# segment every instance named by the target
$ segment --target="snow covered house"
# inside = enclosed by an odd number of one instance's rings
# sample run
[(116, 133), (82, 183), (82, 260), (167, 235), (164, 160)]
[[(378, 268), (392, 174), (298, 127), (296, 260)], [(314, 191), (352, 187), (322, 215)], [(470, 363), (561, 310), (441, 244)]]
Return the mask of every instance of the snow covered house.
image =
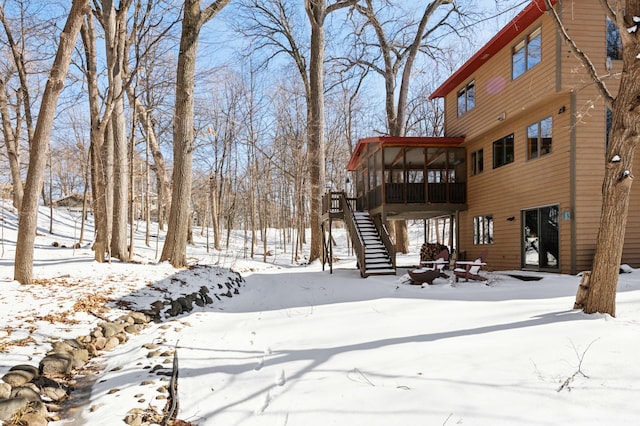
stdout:
[[(456, 247), (470, 258), (489, 248), (489, 268), (496, 270), (520, 269), (574, 273), (591, 268), (599, 222), (607, 136), (611, 114), (581, 61), (577, 59), (561, 36), (543, 0), (532, 0), (519, 14), (432, 93), (431, 98), (444, 98), (445, 112), (445, 141), (457, 141), (456, 146), (464, 149), (464, 172), (452, 155), (455, 170), (433, 178), (465, 183), (464, 203), (445, 205), (456, 211), (451, 215), (457, 219)], [(564, 1), (552, 1), (572, 39), (590, 58), (612, 93), (617, 93), (618, 76), (622, 69), (621, 47), (615, 26), (607, 19), (598, 0)], [(402, 157), (385, 155), (384, 143), (380, 141), (375, 149), (372, 144), (359, 144), (352, 156), (349, 167), (356, 175), (356, 199), (363, 193), (368, 204), (375, 187), (391, 188), (393, 170), (384, 170)], [(634, 187), (630, 207), (622, 261), (636, 267), (640, 266), (640, 188)], [(443, 206), (431, 203), (427, 192), (427, 203), (378, 211), (384, 219), (411, 217), (433, 217)], [(424, 174), (429, 174), (429, 160), (425, 153)], [(405, 170), (402, 182), (410, 183), (409, 172)], [(371, 205), (363, 205), (372, 212)]]

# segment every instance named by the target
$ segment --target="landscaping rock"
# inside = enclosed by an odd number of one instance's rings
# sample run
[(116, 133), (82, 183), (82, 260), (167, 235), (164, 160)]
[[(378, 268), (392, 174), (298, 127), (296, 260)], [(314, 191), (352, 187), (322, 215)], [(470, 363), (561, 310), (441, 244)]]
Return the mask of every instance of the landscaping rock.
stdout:
[(24, 399), (28, 401), (42, 401), (39, 391), (33, 389), (33, 388), (26, 386), (13, 387), (11, 393), (11, 398), (20, 398)]
[(107, 339), (103, 349), (106, 351), (112, 350), (120, 344), (120, 342), (117, 337), (113, 336)]
[(34, 376), (32, 377), (37, 377), (38, 375), (38, 367), (28, 364), (19, 364), (17, 365), (12, 367), (9, 371), (23, 371), (28, 372)]
[(29, 401), (23, 398), (9, 398), (11, 399), (0, 400), (0, 420), (4, 421), (9, 419), (15, 413), (20, 410), (25, 409)]
[(0, 383), (0, 400), (6, 399), (10, 398), (11, 392), (11, 386), (7, 383)]
[(23, 371), (10, 371), (3, 376), (2, 375), (2, 380), (6, 383), (13, 387), (21, 386), (27, 383), (32, 380), (36, 376), (29, 372)]
[(57, 376), (69, 374), (71, 372), (73, 365), (73, 355), (66, 353), (55, 353), (46, 356), (40, 361), (39, 370), (40, 374), (51, 376)]

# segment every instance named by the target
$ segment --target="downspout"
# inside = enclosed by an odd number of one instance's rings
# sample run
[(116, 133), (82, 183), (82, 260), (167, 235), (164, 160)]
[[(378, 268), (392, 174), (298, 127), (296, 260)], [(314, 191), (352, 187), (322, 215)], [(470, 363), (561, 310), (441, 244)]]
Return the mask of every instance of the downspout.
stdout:
[[(570, 174), (569, 181), (569, 199), (570, 253), (569, 257), (570, 267), (570, 274), (576, 275), (577, 271), (577, 235), (576, 214), (575, 210), (576, 206), (576, 191), (577, 185), (576, 181), (577, 141), (577, 134), (576, 130), (577, 124), (576, 112), (577, 106), (576, 93), (571, 89), (570, 98), (570, 131), (569, 138), (570, 149), (569, 170)], [(563, 41), (556, 33), (556, 92), (562, 92), (562, 74)], [(563, 11), (563, 2), (556, 2), (556, 9), (558, 14), (562, 19)]]
[(571, 93), (570, 108), (571, 113), (570, 118), (571, 121), (570, 126), (570, 192), (570, 232), (571, 236), (570, 243), (570, 274), (575, 275), (577, 272), (577, 255), (576, 251), (577, 247), (577, 237), (576, 214), (575, 210), (576, 202), (576, 171), (577, 167), (576, 163), (577, 159), (577, 142), (576, 129), (577, 125), (576, 110), (576, 94), (573, 90)]

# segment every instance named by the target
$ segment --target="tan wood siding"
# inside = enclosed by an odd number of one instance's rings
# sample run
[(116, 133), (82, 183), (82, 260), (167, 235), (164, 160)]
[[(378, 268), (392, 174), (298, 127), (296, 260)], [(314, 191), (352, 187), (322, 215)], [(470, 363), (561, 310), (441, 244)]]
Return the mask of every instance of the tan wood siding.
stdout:
[[(561, 219), (564, 213), (571, 213), (571, 220), (560, 220), (560, 272), (572, 272), (572, 240), (575, 244), (575, 272), (590, 269), (600, 220), (601, 188), (604, 171), (606, 130), (605, 112), (606, 106), (602, 96), (581, 63), (562, 40), (556, 37), (555, 23), (545, 13), (522, 34), (528, 34), (540, 25), (542, 33), (542, 61), (516, 79), (511, 80), (511, 49), (521, 38), (501, 50), (463, 84), (474, 79), (476, 87), (476, 106), (461, 117), (457, 116), (457, 89), (445, 97), (446, 136), (466, 136), (467, 155), (481, 147), (484, 151), (484, 173), (468, 178), (468, 210), (460, 214), (460, 249), (471, 259), (487, 246), (473, 245), (473, 217), (492, 213), (494, 220), (494, 244), (490, 245), (490, 266), (494, 269), (517, 269), (521, 267), (521, 210), (553, 204), (559, 205)], [(567, 29), (578, 45), (589, 56), (613, 94), (619, 89), (617, 75), (621, 70), (621, 61), (612, 61), (612, 69), (606, 69), (606, 19), (598, 0), (585, 0), (578, 3), (574, 1), (562, 1), (561, 13)], [(526, 126), (546, 116), (553, 115), (553, 153), (531, 161), (526, 160)], [(634, 187), (629, 214), (623, 261), (636, 267), (640, 266), (640, 190)], [(515, 162), (492, 170), (492, 142), (513, 132), (515, 136)], [(572, 167), (574, 171), (575, 194), (571, 194)], [(571, 149), (575, 149), (575, 165), (571, 165)], [(571, 236), (573, 224), (576, 234)]]

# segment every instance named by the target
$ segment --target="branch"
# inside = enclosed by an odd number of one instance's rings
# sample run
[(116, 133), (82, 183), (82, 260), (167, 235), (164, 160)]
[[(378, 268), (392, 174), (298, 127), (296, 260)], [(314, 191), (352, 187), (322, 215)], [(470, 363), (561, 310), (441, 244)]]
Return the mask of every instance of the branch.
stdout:
[(593, 64), (586, 54), (581, 50), (578, 47), (570, 36), (569, 36), (556, 11), (551, 4), (549, 0), (545, 0), (545, 3), (553, 18), (557, 26), (557, 27), (565, 41), (569, 44), (574, 54), (582, 61), (601, 94), (609, 105), (613, 102), (614, 98), (601, 79), (598, 75), (596, 70)]
[(338, 0), (337, 2), (332, 4), (327, 7), (325, 15), (327, 15), (331, 13), (336, 10), (347, 7), (354, 6), (358, 3), (359, 3), (360, 0)]
[(584, 358), (587, 352), (590, 348), (598, 339), (594, 339), (586, 348), (582, 354), (578, 354), (577, 349), (574, 344), (573, 347), (579, 362), (576, 371), (572, 375), (567, 378), (557, 390), (559, 392), (565, 389), (569, 391), (571, 390), (570, 385), (577, 375), (581, 375), (586, 378), (588, 377), (581, 369)]
[(201, 12), (200, 21), (201, 25), (207, 22), (213, 18), (217, 13), (230, 3), (231, 0), (217, 0), (210, 5)]

